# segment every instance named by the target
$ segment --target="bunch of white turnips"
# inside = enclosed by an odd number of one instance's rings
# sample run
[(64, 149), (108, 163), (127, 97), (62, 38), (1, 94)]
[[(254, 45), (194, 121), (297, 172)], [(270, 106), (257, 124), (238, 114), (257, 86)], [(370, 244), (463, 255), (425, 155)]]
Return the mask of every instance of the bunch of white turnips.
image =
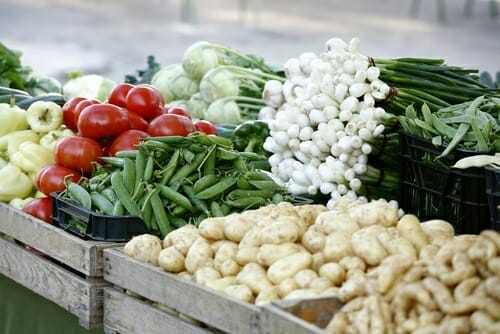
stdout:
[(277, 81), (271, 80), (266, 83), (263, 96), (267, 106), (260, 110), (259, 118), (269, 121), (270, 135), (264, 144), (266, 150), (273, 153), (269, 159), (272, 174), (287, 186), (289, 193), (296, 195), (305, 194), (314, 195), (320, 192), (331, 197), (326, 206), (331, 207), (339, 200), (346, 199), (367, 201), (365, 197), (357, 194), (363, 184), (359, 177), (368, 171), (368, 157), (372, 150), (370, 140), (383, 134), (384, 130), (383, 120), (386, 115), (384, 108), (374, 106), (376, 102), (385, 100), (390, 93), (391, 88), (379, 79), (380, 70), (371, 63), (368, 57), (358, 52), (360, 40), (354, 37), (348, 44), (339, 38), (332, 38), (326, 42), (325, 51), (317, 55), (310, 52), (303, 53), (297, 58), (289, 59), (284, 65), (286, 80), (283, 84)]

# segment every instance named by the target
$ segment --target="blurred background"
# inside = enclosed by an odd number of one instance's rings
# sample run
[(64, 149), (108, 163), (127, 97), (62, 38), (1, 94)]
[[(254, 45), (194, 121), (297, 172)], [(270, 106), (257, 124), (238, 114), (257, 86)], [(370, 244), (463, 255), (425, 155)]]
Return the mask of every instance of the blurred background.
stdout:
[(408, 56), (415, 57), (442, 58), (452, 65), (465, 66), (493, 73), (500, 69), (500, 1), (490, 0), (319, 0), (133, 0), (0, 0), (0, 41), (9, 47), (23, 51), (23, 64), (31, 66), (33, 70), (64, 80), (67, 72), (77, 70), (104, 75), (121, 82), (125, 75), (145, 67), (147, 55), (153, 55), (162, 66), (180, 62), (185, 49), (195, 41), (204, 40), (236, 48), (244, 52), (260, 55), (270, 62), (281, 63), (306, 51), (321, 53), (328, 38), (341, 37), (348, 42), (353, 36), (361, 39), (361, 52), (368, 56), (391, 58)]

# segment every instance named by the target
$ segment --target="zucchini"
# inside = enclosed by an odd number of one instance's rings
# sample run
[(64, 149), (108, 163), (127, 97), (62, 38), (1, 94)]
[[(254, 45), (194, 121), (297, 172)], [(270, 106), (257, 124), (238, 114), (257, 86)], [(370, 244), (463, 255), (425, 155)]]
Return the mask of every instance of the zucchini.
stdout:
[(14, 98), (14, 104), (16, 104), (21, 101), (31, 98), (32, 97), (28, 95), (18, 94), (2, 94), (4, 95), (0, 95), (0, 103), (5, 103), (9, 104), (11, 103), (11, 99)]
[(12, 88), (3, 86), (0, 86), (0, 95), (7, 95), (14, 94), (25, 95), (29, 97), (30, 95), (26, 92), (22, 90)]
[(50, 94), (33, 97), (20, 101), (15, 104), (19, 107), (23, 109), (27, 109), (33, 103), (37, 101), (47, 101), (54, 102), (61, 106), (61, 107), (64, 105), (65, 101), (64, 97), (60, 94), (54, 93), (50, 93)]

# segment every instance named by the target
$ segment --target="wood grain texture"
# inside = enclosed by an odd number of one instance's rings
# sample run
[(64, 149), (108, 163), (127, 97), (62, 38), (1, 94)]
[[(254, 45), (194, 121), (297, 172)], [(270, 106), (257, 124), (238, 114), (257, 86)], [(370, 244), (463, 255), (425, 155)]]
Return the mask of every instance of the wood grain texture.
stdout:
[(102, 277), (103, 273), (103, 249), (110, 247), (114, 247), (124, 244), (83, 240), (59, 228), (46, 223), (4, 203), (0, 203), (0, 232), (4, 233), (47, 254), (52, 257), (87, 276), (98, 277)]
[(45, 258), (38, 256), (13, 242), (0, 238), (0, 273), (47, 299), (57, 304), (78, 317), (82, 326), (88, 329), (101, 328), (103, 313), (103, 287), (109, 284), (100, 279), (93, 278), (85, 279), (63, 268), (59, 265)]
[(104, 250), (105, 267), (104, 272), (104, 279), (120, 287), (131, 291), (151, 300), (165, 305), (215, 328), (230, 333), (259, 333), (259, 317), (260, 307), (230, 298), (220, 293), (164, 271), (158, 267), (137, 261), (130, 257), (124, 255), (121, 248), (111, 248)]
[(151, 334), (177, 333), (196, 334), (206, 334), (212, 331), (190, 323), (174, 315), (159, 309), (151, 304), (125, 294), (112, 288), (104, 288), (104, 327), (106, 333), (112, 333), (117, 332), (123, 334), (142, 334), (146, 333)]
[[(341, 302), (334, 298), (318, 298), (320, 299), (300, 300), (284, 300), (270, 303), (263, 306), (260, 319), (261, 323), (262, 334), (288, 334), (292, 333), (309, 334), (320, 334), (325, 332), (321, 327), (314, 324), (315, 323), (325, 327), (331, 319), (333, 315), (341, 306)], [(309, 321), (303, 320), (307, 317)]]

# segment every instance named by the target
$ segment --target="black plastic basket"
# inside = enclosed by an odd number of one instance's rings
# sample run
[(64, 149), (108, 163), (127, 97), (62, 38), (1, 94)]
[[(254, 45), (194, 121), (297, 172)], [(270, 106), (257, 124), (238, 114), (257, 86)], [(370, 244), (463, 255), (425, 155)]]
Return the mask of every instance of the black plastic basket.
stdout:
[(485, 179), (486, 191), (489, 209), (491, 225), (496, 231), (500, 231), (500, 169), (489, 167), (485, 167)]
[[(136, 216), (114, 216), (104, 215), (87, 209), (70, 201), (54, 193), (50, 195), (53, 197), (52, 206), (52, 216), (53, 224), (78, 236), (84, 239), (88, 239), (100, 241), (119, 242), (124, 242), (128, 241), (134, 236), (140, 234), (147, 233), (146, 227), (142, 219)], [(75, 226), (70, 223), (71, 218), (79, 219), (87, 225), (85, 233), (80, 232)]]
[(440, 166), (433, 160), (443, 151), (445, 147), (436, 147), (429, 140), (400, 132), (400, 206), (405, 212), (417, 215), (421, 220), (434, 219), (444, 219), (453, 225), (457, 234), (472, 233), (476, 234), (485, 229), (493, 228), (490, 223), (490, 217), (485, 182), (485, 168), (456, 169), (451, 167), (459, 160), (465, 157), (483, 153), (457, 149), (453, 150), (448, 156), (439, 159)]

